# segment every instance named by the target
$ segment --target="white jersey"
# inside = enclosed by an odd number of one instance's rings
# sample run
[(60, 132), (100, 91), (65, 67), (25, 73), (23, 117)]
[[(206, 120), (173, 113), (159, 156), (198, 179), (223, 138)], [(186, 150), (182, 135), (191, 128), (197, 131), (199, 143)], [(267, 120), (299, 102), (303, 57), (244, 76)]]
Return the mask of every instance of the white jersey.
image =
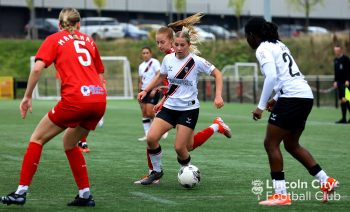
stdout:
[(141, 81), (142, 85), (141, 84), (141, 89), (144, 90), (151, 81), (156, 75), (157, 73), (160, 69), (160, 64), (158, 60), (153, 58), (150, 59), (150, 60), (142, 62), (139, 66), (138, 73), (139, 71), (139, 76), (141, 77)]
[(169, 88), (167, 98), (163, 106), (170, 109), (181, 111), (190, 110), (195, 109), (200, 107), (200, 105), (197, 97), (198, 93), (197, 85), (198, 83), (198, 75), (201, 73), (205, 73), (209, 75), (215, 68), (215, 66), (208, 62), (203, 58), (191, 53), (184, 59), (177, 59), (174, 52), (165, 56), (162, 63), (160, 71), (161, 74), (166, 75), (169, 82)]
[(300, 71), (291, 54), (288, 48), (282, 42), (278, 41), (276, 43), (266, 42), (262, 42), (259, 46), (256, 51), (256, 56), (259, 62), (261, 67), (261, 71), (264, 76), (268, 70), (264, 70), (264, 65), (268, 63), (273, 64), (276, 69), (276, 73), (271, 73), (276, 75), (276, 81), (273, 86), (273, 90), (281, 97), (285, 97), (290, 98), (294, 97), (299, 98), (309, 98), (313, 99), (313, 94), (311, 89), (303, 75)]

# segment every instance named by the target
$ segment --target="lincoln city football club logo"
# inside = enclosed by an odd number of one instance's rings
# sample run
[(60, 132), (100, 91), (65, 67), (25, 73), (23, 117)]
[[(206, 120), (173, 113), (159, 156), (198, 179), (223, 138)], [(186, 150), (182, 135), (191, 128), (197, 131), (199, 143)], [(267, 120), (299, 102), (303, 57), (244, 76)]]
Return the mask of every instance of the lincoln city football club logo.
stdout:
[(257, 179), (255, 180), (253, 180), (251, 184), (252, 184), (252, 188), (251, 190), (253, 194), (257, 195), (258, 200), (260, 200), (260, 196), (262, 195), (263, 189), (263, 182), (261, 180)]

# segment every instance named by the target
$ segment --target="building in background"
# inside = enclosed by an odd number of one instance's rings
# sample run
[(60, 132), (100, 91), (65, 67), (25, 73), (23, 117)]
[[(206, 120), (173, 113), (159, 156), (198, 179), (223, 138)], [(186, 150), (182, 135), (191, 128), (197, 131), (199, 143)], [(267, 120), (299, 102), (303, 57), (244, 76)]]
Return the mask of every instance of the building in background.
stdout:
[[(182, 18), (197, 12), (202, 12), (206, 15), (202, 20), (203, 24), (218, 24), (228, 29), (236, 29), (236, 20), (234, 12), (232, 8), (228, 7), (228, 0), (187, 0), (184, 12), (178, 14), (174, 5), (174, 0), (106, 0), (106, 5), (102, 11), (102, 16), (112, 17), (122, 22), (148, 22), (153, 23), (157, 21), (163, 23), (168, 23), (174, 21), (179, 17)], [(342, 30), (350, 28), (350, 4), (348, 0), (324, 0), (324, 3), (316, 6), (310, 13), (310, 25), (325, 27), (330, 30)], [(0, 0), (0, 37), (25, 37), (24, 29), (30, 18), (30, 13), (25, 0)], [(97, 16), (97, 10), (92, 0), (62, 0), (58, 1), (50, 0), (34, 0), (36, 17), (41, 18), (57, 18), (59, 11), (64, 7), (73, 7), (80, 10), (82, 17)], [(298, 12), (292, 9), (287, 0), (270, 0), (270, 12), (272, 17), (272, 21), (278, 24), (303, 25), (305, 21), (305, 16), (302, 11)], [(264, 0), (246, 0), (241, 15), (241, 21), (242, 27), (251, 16), (264, 16)]]

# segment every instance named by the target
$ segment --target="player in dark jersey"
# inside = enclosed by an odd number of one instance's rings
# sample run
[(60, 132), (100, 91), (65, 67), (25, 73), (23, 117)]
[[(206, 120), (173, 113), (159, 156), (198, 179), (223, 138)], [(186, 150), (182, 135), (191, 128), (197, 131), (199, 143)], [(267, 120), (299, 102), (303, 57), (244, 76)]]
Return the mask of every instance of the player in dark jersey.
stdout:
[(350, 106), (349, 102), (350, 101), (345, 98), (345, 88), (349, 89), (350, 81), (350, 60), (348, 56), (344, 54), (341, 46), (338, 45), (334, 47), (334, 52), (335, 56), (334, 61), (334, 81), (333, 86), (336, 90), (337, 88), (338, 96), (338, 97), (340, 101), (340, 105), (342, 116), (342, 118), (335, 123), (339, 124), (350, 123), (350, 118), (348, 122), (347, 122), (346, 118), (347, 110), (349, 110), (350, 112)]

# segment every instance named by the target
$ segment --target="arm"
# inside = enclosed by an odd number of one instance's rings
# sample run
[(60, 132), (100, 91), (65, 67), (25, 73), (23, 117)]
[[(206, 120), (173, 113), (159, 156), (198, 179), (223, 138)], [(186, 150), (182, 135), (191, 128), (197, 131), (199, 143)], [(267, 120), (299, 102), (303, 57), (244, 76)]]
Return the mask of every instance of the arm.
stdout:
[(215, 79), (215, 85), (216, 89), (214, 103), (215, 107), (219, 109), (220, 108), (224, 106), (224, 102), (222, 97), (223, 81), (222, 75), (220, 71), (216, 68), (212, 71), (211, 76), (213, 76)]
[[(271, 102), (267, 103), (273, 90), (276, 79), (276, 69), (275, 65), (271, 62), (270, 62), (263, 64), (262, 70), (266, 77), (265, 78), (263, 87), (259, 103), (256, 109), (252, 112), (253, 114), (253, 119), (256, 120), (261, 119), (262, 114), (264, 109), (268, 106), (268, 110), (271, 106), (270, 105), (274, 102)], [(274, 98), (275, 98), (279, 95), (276, 94)]]
[(152, 80), (146, 87), (144, 90), (139, 93), (137, 97), (138, 101), (140, 101), (145, 97), (148, 92), (149, 92), (158, 85), (162, 82), (162, 80), (166, 78), (166, 75), (160, 74), (160, 72), (157, 73), (157, 74)]
[(27, 86), (24, 96), (20, 104), (20, 112), (23, 119), (25, 119), (28, 110), (28, 108), (31, 113), (32, 111), (32, 94), (35, 87), (37, 83), (40, 78), (41, 73), (45, 67), (45, 63), (43, 61), (39, 60), (37, 60), (34, 65), (34, 67), (32, 71), (31, 71), (28, 79)]

